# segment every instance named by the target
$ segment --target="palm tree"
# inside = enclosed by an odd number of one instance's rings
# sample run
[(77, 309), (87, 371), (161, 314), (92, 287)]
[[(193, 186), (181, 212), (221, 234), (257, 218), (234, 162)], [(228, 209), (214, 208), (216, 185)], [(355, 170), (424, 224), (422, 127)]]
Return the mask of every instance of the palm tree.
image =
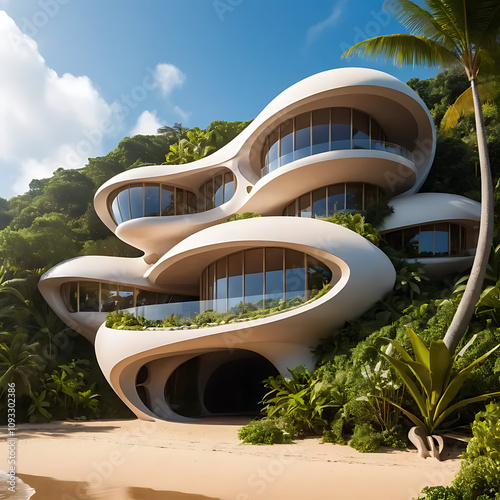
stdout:
[(426, 9), (409, 0), (394, 0), (396, 7), (394, 15), (410, 32), (410, 34), (395, 34), (375, 37), (356, 44), (344, 53), (343, 58), (358, 55), (373, 58), (382, 58), (399, 66), (405, 64), (450, 67), (458, 64), (462, 65), (470, 81), (474, 104), (481, 179), (481, 209), (480, 228), (476, 253), (467, 286), (459, 306), (444, 338), (447, 347), (452, 354), (466, 331), (480, 295), (492, 242), (494, 197), (482, 108), (478, 87), (480, 67), (488, 61), (494, 48), (498, 47), (500, 24), (500, 4), (498, 0), (425, 0)]
[(167, 126), (163, 126), (157, 129), (157, 133), (160, 134), (166, 135), (168, 139), (173, 141), (178, 142), (185, 137), (186, 133), (189, 129), (188, 127), (184, 127), (181, 123), (174, 123), (173, 127)]

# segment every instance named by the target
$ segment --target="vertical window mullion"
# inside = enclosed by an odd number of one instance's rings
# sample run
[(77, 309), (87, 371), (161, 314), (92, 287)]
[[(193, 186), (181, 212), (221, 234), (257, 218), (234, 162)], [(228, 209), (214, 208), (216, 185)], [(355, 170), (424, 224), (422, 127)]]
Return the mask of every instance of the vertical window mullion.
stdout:
[(373, 117), (369, 116), (369, 149), (371, 149), (372, 131), (372, 118)]
[(304, 260), (304, 270), (305, 274), (304, 279), (305, 286), (304, 295), (304, 299), (308, 300), (310, 298), (309, 296), (308, 277), (307, 258), (307, 256), (304, 252), (303, 256)]
[(142, 214), (143, 218), (145, 215), (145, 183), (142, 183), (142, 197), (143, 201)]
[(350, 108), (350, 149), (353, 149), (353, 110), (354, 109)]
[(286, 267), (285, 254), (285, 250), (283, 247), (282, 251), (283, 271), (283, 300), (286, 300)]
[[(329, 108), (329, 149), (327, 150), (332, 151), (332, 108)], [(328, 215), (328, 210), (327, 213)]]
[(262, 260), (263, 280), (263, 291), (262, 289), (263, 295), (263, 309), (265, 309), (265, 300), (266, 280), (266, 268), (265, 264), (266, 260), (266, 249), (264, 246), (262, 253)]

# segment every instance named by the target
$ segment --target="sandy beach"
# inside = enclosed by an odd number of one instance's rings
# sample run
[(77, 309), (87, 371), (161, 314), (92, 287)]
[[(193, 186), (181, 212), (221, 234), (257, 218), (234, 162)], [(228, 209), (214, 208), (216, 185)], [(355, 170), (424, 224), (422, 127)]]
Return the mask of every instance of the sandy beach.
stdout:
[[(23, 424), (17, 428), (16, 465), (21, 479), (36, 490), (33, 500), (124, 500), (128, 499), (171, 500), (210, 498), (233, 500), (273, 499), (410, 500), (426, 485), (450, 484), (460, 465), (456, 451), (451, 451), (443, 462), (419, 458), (415, 450), (394, 450), (386, 448), (380, 454), (362, 454), (347, 446), (324, 444), (318, 439), (307, 439), (291, 445), (257, 446), (240, 444), (236, 430), (248, 420), (240, 419), (220, 419), (194, 423), (146, 422), (138, 420), (114, 420), (83, 422), (54, 422), (46, 424)], [(8, 451), (5, 438), (0, 454), (0, 469), (7, 470)], [(0, 499), (18, 500), (9, 492), (5, 493), (5, 482), (0, 488)]]

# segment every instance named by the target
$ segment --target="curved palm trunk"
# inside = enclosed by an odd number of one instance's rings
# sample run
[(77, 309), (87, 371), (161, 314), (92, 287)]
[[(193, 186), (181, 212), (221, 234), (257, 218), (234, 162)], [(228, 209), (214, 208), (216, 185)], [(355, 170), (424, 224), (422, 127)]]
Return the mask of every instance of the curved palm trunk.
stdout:
[(471, 319), (480, 296), (492, 243), (494, 219), (494, 194), (490, 168), (483, 114), (478, 89), (477, 79), (472, 79), (471, 84), (474, 104), (481, 180), (481, 208), (480, 227), (476, 252), (470, 276), (462, 299), (445, 336), (444, 341), (451, 353), (454, 352), (459, 342), (464, 335)]

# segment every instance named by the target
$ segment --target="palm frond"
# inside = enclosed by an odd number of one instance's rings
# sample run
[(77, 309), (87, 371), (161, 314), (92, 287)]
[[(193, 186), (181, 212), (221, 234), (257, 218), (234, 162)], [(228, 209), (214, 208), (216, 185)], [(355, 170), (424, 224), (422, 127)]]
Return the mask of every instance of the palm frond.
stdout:
[[(462, 93), (446, 112), (441, 122), (441, 127), (445, 132), (456, 126), (460, 117), (464, 114), (474, 114), (474, 106), (472, 92), (472, 88), (468, 88), (465, 92)], [(482, 103), (492, 100), (499, 93), (499, 87), (497, 83), (492, 81), (484, 83), (478, 85), (478, 89)]]
[(361, 42), (348, 49), (342, 56), (342, 58), (355, 56), (356, 55), (376, 59), (381, 58), (386, 62), (388, 61), (399, 67), (405, 65), (421, 65), (433, 67), (438, 65), (443, 66), (449, 66), (457, 63), (457, 56), (447, 48), (439, 43), (426, 37), (403, 34), (394, 34), (375, 37)]

